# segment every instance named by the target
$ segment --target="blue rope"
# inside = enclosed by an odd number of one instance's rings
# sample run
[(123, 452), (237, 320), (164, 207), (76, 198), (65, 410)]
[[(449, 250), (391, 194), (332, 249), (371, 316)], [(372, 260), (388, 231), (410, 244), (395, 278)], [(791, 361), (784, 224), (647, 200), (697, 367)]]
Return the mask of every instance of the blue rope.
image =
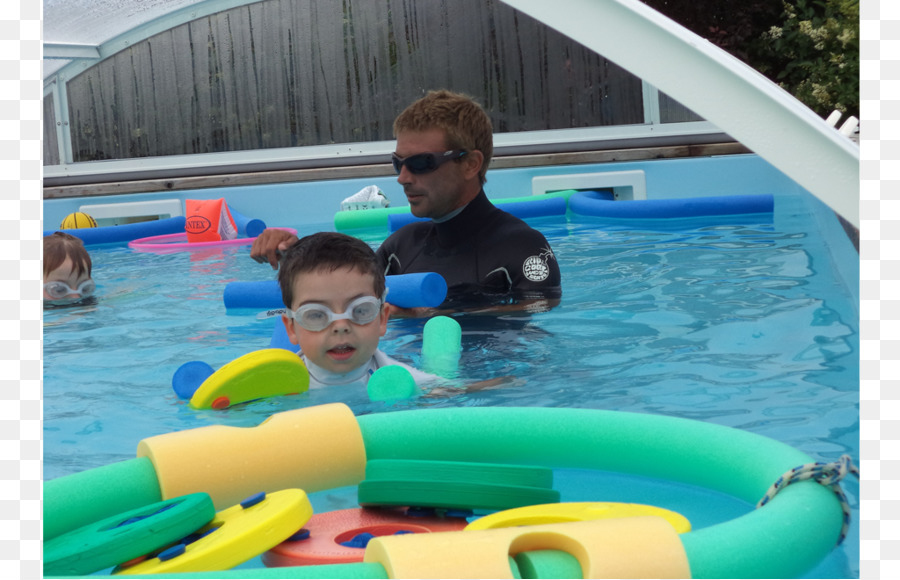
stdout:
[(764, 506), (782, 489), (792, 483), (812, 479), (823, 485), (830, 487), (840, 501), (843, 514), (843, 520), (841, 532), (837, 545), (841, 545), (847, 534), (851, 519), (851, 512), (848, 500), (839, 483), (848, 473), (853, 475), (859, 479), (859, 469), (853, 462), (850, 456), (845, 454), (837, 462), (825, 463), (820, 462), (806, 464), (793, 468), (781, 476), (768, 490), (765, 495), (757, 504), (757, 508)]

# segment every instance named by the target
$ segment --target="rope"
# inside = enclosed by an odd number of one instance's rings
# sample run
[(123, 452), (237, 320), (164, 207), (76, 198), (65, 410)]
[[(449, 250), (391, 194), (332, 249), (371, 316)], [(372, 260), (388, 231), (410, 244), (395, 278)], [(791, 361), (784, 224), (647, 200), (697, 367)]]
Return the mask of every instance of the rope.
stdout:
[(840, 501), (843, 514), (843, 520), (841, 532), (837, 545), (841, 545), (847, 534), (851, 519), (851, 512), (848, 500), (839, 483), (849, 472), (859, 480), (859, 469), (852, 461), (851, 456), (844, 454), (837, 462), (827, 463), (818, 462), (806, 464), (793, 468), (781, 476), (768, 490), (765, 495), (758, 503), (756, 507), (759, 508), (765, 505), (782, 489), (792, 483), (812, 479), (823, 485), (830, 487)]

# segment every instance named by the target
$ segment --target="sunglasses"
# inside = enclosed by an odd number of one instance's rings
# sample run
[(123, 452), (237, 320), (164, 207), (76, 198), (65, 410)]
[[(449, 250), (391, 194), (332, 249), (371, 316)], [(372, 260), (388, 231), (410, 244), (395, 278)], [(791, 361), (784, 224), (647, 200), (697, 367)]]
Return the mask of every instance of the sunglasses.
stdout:
[(396, 173), (399, 174), (404, 166), (413, 174), (418, 175), (430, 173), (435, 170), (441, 165), (449, 161), (458, 159), (466, 155), (468, 151), (462, 150), (450, 150), (443, 152), (427, 152), (414, 155), (404, 158), (400, 158), (394, 153), (391, 154), (393, 167)]
[(77, 294), (84, 298), (90, 296), (95, 292), (96, 286), (93, 280), (89, 279), (79, 284), (77, 288), (73, 289), (66, 282), (60, 281), (51, 281), (43, 285), (44, 290), (51, 299), (56, 300), (61, 300), (72, 294)]
[(384, 302), (373, 296), (363, 296), (351, 302), (343, 313), (339, 314), (334, 313), (331, 309), (321, 304), (306, 304), (295, 310), (286, 309), (285, 316), (294, 320), (304, 329), (315, 332), (323, 330), (336, 320), (346, 319), (357, 325), (367, 325), (376, 319)]

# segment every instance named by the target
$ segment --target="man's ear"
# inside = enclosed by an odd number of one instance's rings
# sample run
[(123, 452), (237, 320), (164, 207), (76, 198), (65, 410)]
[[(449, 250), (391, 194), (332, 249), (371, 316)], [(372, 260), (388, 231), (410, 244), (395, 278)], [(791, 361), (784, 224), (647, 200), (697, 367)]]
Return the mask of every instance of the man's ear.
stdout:
[(484, 154), (478, 150), (474, 150), (469, 152), (460, 160), (463, 165), (466, 179), (471, 179), (478, 176), (484, 162)]

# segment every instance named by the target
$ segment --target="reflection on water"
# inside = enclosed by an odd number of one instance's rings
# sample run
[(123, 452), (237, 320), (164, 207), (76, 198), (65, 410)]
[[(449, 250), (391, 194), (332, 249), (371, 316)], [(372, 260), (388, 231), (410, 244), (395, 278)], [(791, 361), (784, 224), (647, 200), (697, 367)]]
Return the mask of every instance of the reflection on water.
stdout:
[[(696, 225), (673, 231), (645, 230), (585, 223), (548, 227), (545, 231), (561, 265), (564, 290), (561, 305), (547, 313), (455, 316), (463, 331), (459, 383), (514, 376), (504, 388), (393, 403), (370, 402), (362, 389), (334, 388), (252, 402), (222, 411), (194, 411), (176, 397), (170, 385), (173, 372), (186, 361), (201, 360), (217, 368), (246, 352), (267, 347), (276, 320), (258, 321), (254, 312), (225, 312), (221, 292), (229, 281), (269, 279), (273, 271), (248, 260), (245, 249), (227, 249), (201, 260), (189, 254), (135, 254), (124, 248), (104, 248), (92, 253), (99, 292), (94, 304), (45, 312), (44, 375), (45, 475), (47, 479), (133, 457), (139, 440), (157, 434), (213, 424), (253, 426), (274, 412), (338, 401), (348, 404), (357, 415), (414, 408), (468, 406), (535, 406), (595, 408), (670, 415), (712, 422), (755, 432), (786, 442), (821, 461), (835, 461), (842, 453), (859, 456), (858, 367), (858, 314), (854, 299), (820, 255), (823, 241), (808, 233), (775, 230), (771, 224)], [(395, 358), (421, 367), (422, 319), (392, 319), (380, 347)], [(848, 490), (856, 507), (858, 487)]]

